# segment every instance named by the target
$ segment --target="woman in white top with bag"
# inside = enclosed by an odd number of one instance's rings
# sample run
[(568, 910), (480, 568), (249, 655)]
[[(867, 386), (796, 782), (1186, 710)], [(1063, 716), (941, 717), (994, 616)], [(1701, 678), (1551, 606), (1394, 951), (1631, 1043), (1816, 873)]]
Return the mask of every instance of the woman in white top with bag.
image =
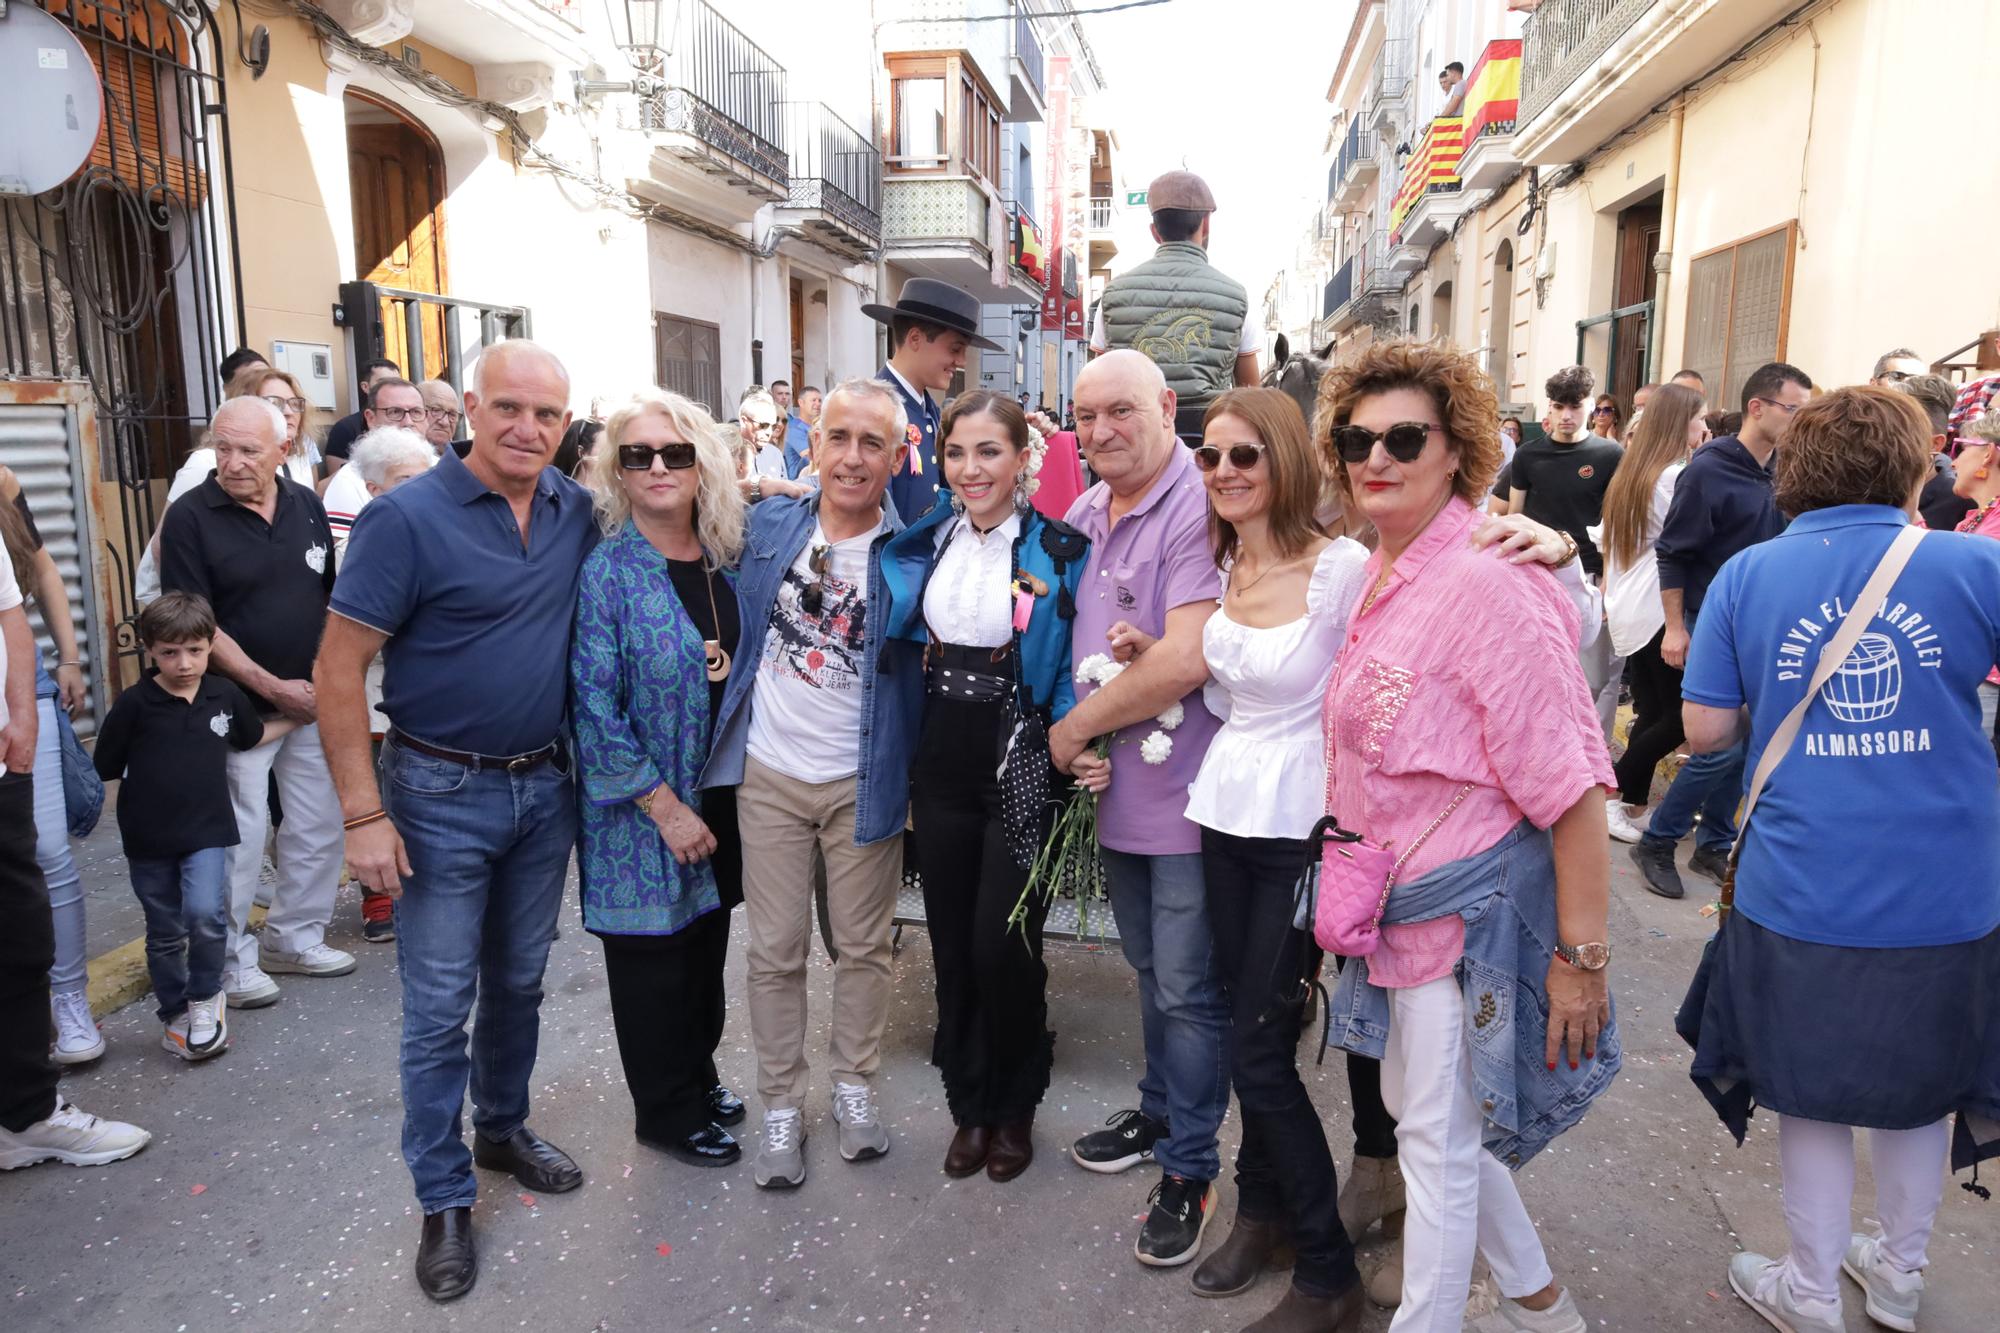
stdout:
[(1601, 523), (1589, 531), (1604, 556), (1604, 611), (1613, 652), (1625, 658), (1635, 712), (1624, 753), (1614, 766), (1621, 793), (1607, 800), (1607, 816), (1612, 837), (1637, 844), (1645, 827), (1652, 777), (1659, 763), (1682, 743), (1681, 671), (1664, 663), (1660, 653), (1665, 621), (1654, 551), (1676, 484), (1691, 452), (1708, 438), (1699, 393), (1671, 383), (1655, 390), (1633, 427), (1624, 458), (1605, 495)]

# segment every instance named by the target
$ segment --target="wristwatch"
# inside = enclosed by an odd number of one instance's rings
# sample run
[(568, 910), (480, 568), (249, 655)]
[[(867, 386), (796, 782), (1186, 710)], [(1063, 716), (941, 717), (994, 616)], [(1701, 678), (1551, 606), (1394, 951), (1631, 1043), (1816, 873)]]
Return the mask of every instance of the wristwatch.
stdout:
[(1584, 971), (1601, 971), (1607, 966), (1611, 956), (1610, 946), (1603, 942), (1589, 942), (1578, 945), (1570, 945), (1559, 943), (1555, 946), (1555, 954), (1571, 966)]
[(752, 482), (750, 490), (750, 499), (753, 504), (763, 499), (763, 474), (757, 474), (752, 477)]

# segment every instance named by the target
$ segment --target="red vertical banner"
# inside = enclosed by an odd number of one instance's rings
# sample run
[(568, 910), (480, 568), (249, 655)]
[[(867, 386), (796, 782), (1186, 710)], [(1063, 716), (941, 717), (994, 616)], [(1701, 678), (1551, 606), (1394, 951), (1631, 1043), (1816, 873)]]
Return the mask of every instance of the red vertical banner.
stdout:
[(1067, 237), (1065, 210), (1070, 185), (1068, 163), (1071, 114), (1071, 59), (1065, 55), (1051, 55), (1047, 61), (1046, 118), (1048, 227), (1046, 233), (1049, 239), (1048, 280), (1043, 297), (1041, 329), (1060, 333), (1064, 326), (1064, 299), (1062, 278)]

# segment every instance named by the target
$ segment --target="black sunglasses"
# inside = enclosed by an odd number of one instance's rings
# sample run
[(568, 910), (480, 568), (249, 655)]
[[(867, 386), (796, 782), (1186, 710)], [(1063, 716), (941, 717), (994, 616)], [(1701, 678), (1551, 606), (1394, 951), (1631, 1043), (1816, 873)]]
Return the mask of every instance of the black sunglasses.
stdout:
[(1443, 426), (1419, 422), (1401, 422), (1379, 433), (1357, 425), (1343, 425), (1333, 429), (1332, 438), (1339, 457), (1345, 464), (1358, 465), (1367, 462), (1375, 443), (1379, 440), (1393, 460), (1402, 463), (1412, 462), (1423, 452), (1431, 432), (1443, 433)]
[(830, 565), (831, 545), (816, 545), (812, 550), (807, 563), (816, 580), (801, 592), (799, 599), (800, 607), (806, 614), (816, 616), (821, 613), (824, 605), (825, 584)]
[(619, 446), (618, 453), (619, 464), (624, 470), (650, 471), (656, 457), (669, 469), (680, 470), (695, 467), (697, 460), (697, 451), (694, 443), (676, 442), (655, 447), (642, 444), (624, 444)]
[(1231, 445), (1225, 450), (1218, 446), (1200, 445), (1193, 448), (1194, 461), (1201, 471), (1211, 472), (1217, 469), (1226, 453), (1231, 466), (1238, 471), (1246, 471), (1257, 466), (1267, 447), (1261, 443), (1244, 442)]

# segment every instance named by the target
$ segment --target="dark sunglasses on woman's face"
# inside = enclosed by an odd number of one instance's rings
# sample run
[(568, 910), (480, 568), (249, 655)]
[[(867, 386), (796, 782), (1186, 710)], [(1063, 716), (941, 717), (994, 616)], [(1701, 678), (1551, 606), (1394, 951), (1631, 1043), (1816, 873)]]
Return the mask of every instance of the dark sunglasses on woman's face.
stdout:
[(641, 444), (626, 444), (619, 446), (618, 455), (620, 466), (626, 470), (650, 471), (656, 457), (669, 469), (679, 470), (695, 467), (697, 459), (696, 445), (685, 442), (674, 442), (655, 447)]
[(1391, 458), (1400, 463), (1411, 463), (1423, 452), (1430, 433), (1443, 431), (1443, 426), (1419, 422), (1403, 422), (1394, 424), (1379, 433), (1357, 425), (1343, 425), (1333, 429), (1332, 438), (1339, 456), (1343, 462), (1353, 465), (1363, 464), (1369, 459), (1376, 441), (1381, 441)]
[(1261, 443), (1244, 442), (1231, 445), (1225, 449), (1219, 446), (1201, 445), (1193, 448), (1194, 462), (1201, 471), (1211, 472), (1217, 469), (1226, 453), (1232, 468), (1238, 471), (1247, 471), (1255, 467), (1262, 457), (1266, 446)]

